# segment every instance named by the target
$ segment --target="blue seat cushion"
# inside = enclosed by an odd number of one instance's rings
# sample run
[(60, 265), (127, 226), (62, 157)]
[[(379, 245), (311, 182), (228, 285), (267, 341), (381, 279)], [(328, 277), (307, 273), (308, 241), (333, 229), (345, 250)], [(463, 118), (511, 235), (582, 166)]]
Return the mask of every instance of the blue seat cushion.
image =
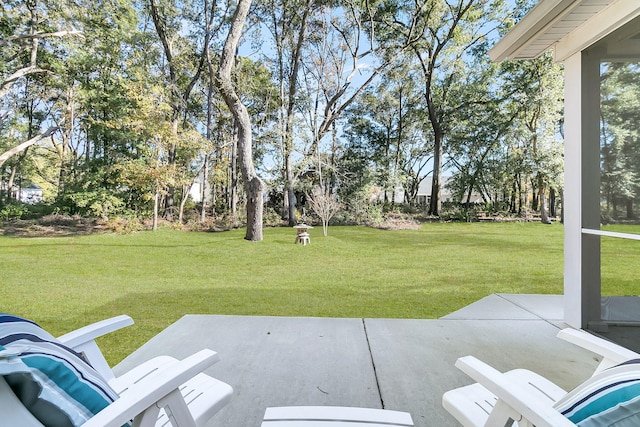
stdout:
[(631, 360), (624, 363), (605, 370), (595, 375), (573, 390), (555, 404), (555, 408), (579, 427), (635, 427), (640, 426), (640, 360)]
[(73, 427), (81, 425), (118, 398), (117, 394), (99, 374), (76, 352), (62, 344), (32, 321), (15, 316), (0, 313), (0, 373), (23, 404), (46, 427)]

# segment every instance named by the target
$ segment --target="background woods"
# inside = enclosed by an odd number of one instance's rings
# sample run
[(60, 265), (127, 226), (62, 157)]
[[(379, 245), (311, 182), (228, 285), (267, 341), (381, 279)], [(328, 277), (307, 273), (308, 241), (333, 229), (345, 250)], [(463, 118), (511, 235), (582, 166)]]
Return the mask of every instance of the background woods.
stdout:
[[(0, 220), (54, 212), (110, 219), (120, 217), (194, 223), (227, 219), (229, 224), (253, 223), (245, 238), (260, 241), (262, 222), (283, 220), (292, 225), (315, 212), (310, 202), (320, 197), (340, 210), (331, 214), (337, 220), (352, 222), (376, 221), (383, 212), (402, 207), (439, 217), (454, 205), (456, 210), (480, 204), (482, 209), (520, 214), (533, 211), (552, 216), (561, 194), (561, 72), (549, 58), (520, 63), (489, 64), (486, 52), (496, 38), (532, 5), (520, 2), (515, 10), (500, 0), (425, 0), (409, 3), (395, 0), (293, 0), (263, 1), (199, 0), (187, 3), (173, 0), (125, 1), (9, 0), (0, 4)], [(628, 185), (607, 186), (613, 207), (635, 198), (635, 174), (627, 174)], [(617, 164), (627, 162), (623, 143), (612, 142), (619, 126), (611, 122), (608, 164), (613, 175)], [(626, 79), (624, 69), (612, 68), (607, 82), (612, 92)], [(247, 9), (244, 25), (236, 20), (240, 8)], [(235, 36), (236, 48), (226, 40)], [(422, 187), (432, 182), (427, 194)]]

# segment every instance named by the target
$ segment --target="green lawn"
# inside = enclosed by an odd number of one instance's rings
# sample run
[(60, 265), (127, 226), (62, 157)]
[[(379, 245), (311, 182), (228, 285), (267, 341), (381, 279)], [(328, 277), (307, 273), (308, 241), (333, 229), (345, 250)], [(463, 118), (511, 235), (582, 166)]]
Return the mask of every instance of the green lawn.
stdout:
[[(362, 227), (330, 227), (328, 237), (323, 237), (320, 226), (311, 230), (311, 244), (305, 247), (293, 244), (295, 233), (291, 228), (265, 229), (263, 242), (254, 243), (243, 240), (244, 230), (216, 233), (181, 232), (167, 229), (123, 235), (106, 234), (53, 238), (20, 238), (0, 236), (1, 310), (33, 319), (56, 335), (106, 317), (125, 313), (133, 317), (137, 324), (100, 341), (111, 363), (115, 363), (185, 314), (201, 313), (247, 315), (358, 317), (438, 318), (492, 293), (563, 293), (563, 225), (532, 223), (428, 223), (419, 230), (386, 231)], [(630, 242), (603, 238), (603, 258), (607, 258), (612, 277), (608, 279), (617, 292), (638, 294), (632, 289), (634, 280), (626, 280), (634, 273), (628, 259), (620, 256), (620, 244), (637, 259), (638, 249)], [(620, 268), (624, 268), (622, 279), (618, 280)]]

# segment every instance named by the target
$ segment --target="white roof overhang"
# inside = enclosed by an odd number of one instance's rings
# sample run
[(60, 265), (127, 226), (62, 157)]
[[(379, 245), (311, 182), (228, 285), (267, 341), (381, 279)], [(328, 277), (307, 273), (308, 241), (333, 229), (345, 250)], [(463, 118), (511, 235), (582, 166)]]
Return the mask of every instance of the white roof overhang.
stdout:
[[(508, 59), (531, 59), (536, 58), (553, 47), (555, 60), (559, 62), (591, 46), (634, 19), (640, 16), (640, 0), (542, 0), (488, 52), (492, 61), (496, 62)], [(625, 45), (635, 43), (640, 43), (636, 33), (628, 35)]]

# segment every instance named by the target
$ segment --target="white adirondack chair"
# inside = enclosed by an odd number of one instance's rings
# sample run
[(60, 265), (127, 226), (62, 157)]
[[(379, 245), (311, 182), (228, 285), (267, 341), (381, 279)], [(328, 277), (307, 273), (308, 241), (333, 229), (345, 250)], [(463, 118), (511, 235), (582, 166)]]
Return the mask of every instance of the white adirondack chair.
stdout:
[[(107, 380), (109, 384), (121, 397), (90, 419), (82, 426), (91, 427), (119, 427), (133, 420), (133, 426), (138, 427), (160, 426), (191, 427), (202, 426), (225, 405), (230, 401), (233, 390), (230, 386), (203, 373), (203, 371), (219, 360), (217, 353), (206, 348), (180, 361), (167, 356), (160, 356), (142, 364), (121, 376), (115, 377), (95, 342), (95, 338), (134, 323), (128, 316), (120, 316), (115, 318), (96, 323), (59, 337), (62, 343), (78, 352), (83, 353), (93, 367)], [(26, 427), (42, 427), (41, 423), (25, 408), (4, 379), (0, 376), (0, 416), (3, 425)]]
[[(465, 427), (484, 427), (516, 425), (520, 427), (559, 427), (575, 425), (554, 408), (555, 403), (567, 395), (567, 391), (545, 378), (528, 370), (518, 369), (502, 373), (472, 356), (459, 358), (454, 365), (478, 382), (449, 391), (443, 395), (443, 407)], [(560, 331), (558, 337), (595, 353), (601, 357), (601, 362), (594, 373), (594, 377), (608, 368), (632, 359), (640, 358), (638, 354), (618, 345), (583, 331), (568, 328)]]
[(571, 328), (565, 328), (558, 332), (557, 337), (583, 348), (599, 356), (601, 360), (593, 375), (611, 367), (632, 359), (640, 358), (640, 354), (607, 340), (603, 339), (585, 331)]
[[(87, 427), (114, 426), (126, 418), (120, 414), (145, 411), (143, 415), (150, 420), (148, 425), (164, 425), (167, 416), (163, 413), (158, 424), (153, 423), (157, 416), (151, 408), (164, 405), (165, 398), (161, 399), (161, 404), (155, 405), (156, 399), (165, 394), (164, 390), (174, 392), (174, 405), (183, 408), (182, 401), (188, 402), (189, 415), (185, 412), (180, 419), (188, 422), (174, 424), (178, 426), (200, 426), (209, 419), (230, 400), (232, 392), (231, 386), (200, 373), (180, 387), (184, 400), (175, 393), (175, 384), (180, 384), (186, 380), (176, 372), (174, 382), (168, 385), (160, 384), (149, 388), (159, 391), (134, 407), (134, 403), (128, 404), (126, 398), (129, 394), (138, 395), (141, 383), (147, 388), (147, 382), (138, 383), (138, 378), (145, 379), (157, 370), (163, 373), (157, 376), (164, 380), (167, 372), (177, 370), (179, 364), (183, 364), (185, 369), (190, 369), (187, 360), (179, 362), (167, 356), (157, 357), (135, 368), (119, 378), (115, 378), (96, 343), (95, 338), (134, 323), (128, 316), (120, 316), (115, 318), (96, 323), (57, 338), (75, 350), (83, 353), (105, 378), (109, 378), (110, 385), (121, 395), (121, 399), (99, 413), (86, 424)], [(345, 426), (348, 421), (352, 426), (380, 427), (409, 427), (414, 425), (409, 413), (396, 411), (364, 408), (299, 406), (268, 408), (265, 414), (263, 427), (274, 427), (316, 426), (320, 423), (338, 423)], [(210, 353), (207, 358), (217, 359), (217, 355)], [(197, 355), (207, 356), (201, 352), (189, 359), (195, 359)], [(191, 416), (196, 420), (195, 424), (190, 423)], [(191, 373), (197, 373), (199, 368), (194, 368)], [(208, 395), (202, 394), (203, 390), (208, 390)], [(176, 410), (173, 406), (171, 410), (175, 414)]]

